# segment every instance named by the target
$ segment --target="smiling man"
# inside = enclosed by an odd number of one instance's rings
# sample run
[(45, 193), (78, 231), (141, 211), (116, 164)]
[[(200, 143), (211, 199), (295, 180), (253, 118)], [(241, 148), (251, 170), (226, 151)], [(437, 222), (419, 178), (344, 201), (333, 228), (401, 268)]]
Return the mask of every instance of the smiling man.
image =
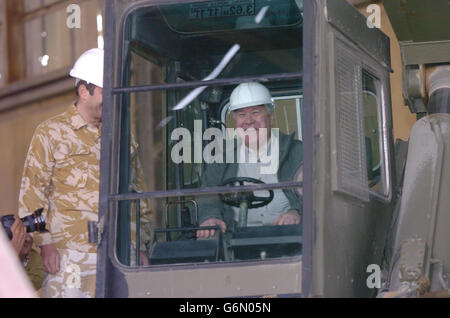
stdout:
[[(238, 85), (231, 93), (229, 110), (232, 114), (236, 125), (236, 132), (242, 142), (238, 142), (237, 151), (237, 160), (233, 163), (212, 163), (206, 164), (202, 187), (220, 186), (227, 179), (237, 177), (248, 177), (259, 180), (265, 183), (273, 183), (291, 180), (296, 170), (302, 162), (302, 145), (300, 141), (294, 139), (294, 135), (286, 135), (272, 128), (274, 117), (274, 105), (270, 91), (262, 84), (255, 82), (249, 82)], [(301, 220), (301, 204), (292, 190), (287, 189), (274, 190), (274, 198), (268, 205), (248, 210), (248, 219), (247, 226), (278, 225), (299, 224)], [(199, 199), (199, 220), (200, 226), (220, 226), (223, 233), (234, 223), (238, 223), (239, 209), (223, 204), (219, 198), (216, 196)], [(199, 230), (196, 237), (207, 238), (215, 234), (215, 230)], [(268, 165), (272, 166), (274, 162), (267, 162), (267, 158), (276, 158), (276, 169), (268, 173), (261, 173)], [(268, 191), (255, 191), (256, 196), (267, 196)], [(269, 155), (272, 151), (278, 151), (278, 156)]]

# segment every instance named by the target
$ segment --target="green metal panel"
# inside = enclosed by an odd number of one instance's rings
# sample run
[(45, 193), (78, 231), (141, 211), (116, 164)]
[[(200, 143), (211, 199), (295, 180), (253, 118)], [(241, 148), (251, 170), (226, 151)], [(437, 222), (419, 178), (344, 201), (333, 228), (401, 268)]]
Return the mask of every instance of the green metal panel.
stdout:
[(434, 0), (430, 1), (418, 0), (383, 0), (383, 4), (386, 10), (397, 37), (400, 42), (409, 41), (418, 42), (441, 41), (450, 39), (450, 2), (447, 0)]
[(381, 63), (390, 69), (390, 45), (389, 38), (380, 30), (376, 28), (368, 28), (365, 17), (347, 3), (333, 0), (328, 0), (326, 3), (326, 15), (328, 22), (338, 29), (350, 39), (358, 46), (368, 54), (372, 56)]
[[(402, 281), (408, 280), (405, 278), (401, 278), (402, 266), (407, 270), (409, 259), (417, 258), (414, 252), (422, 250), (413, 244), (415, 240), (420, 239), (424, 241), (427, 249), (421, 255), (420, 262), (416, 261), (418, 271), (430, 279), (431, 291), (442, 289), (443, 287), (438, 276), (450, 272), (450, 252), (448, 248), (448, 225), (450, 221), (450, 216), (448, 208), (450, 204), (448, 193), (450, 186), (450, 164), (448, 148), (450, 147), (450, 114), (433, 114), (420, 119), (413, 127), (411, 132), (399, 213), (395, 236), (395, 242), (392, 248), (394, 255), (391, 262), (390, 283), (389, 289), (393, 291), (399, 289)], [(397, 258), (404, 253), (405, 258)]]
[(382, 0), (401, 47), (403, 61), (404, 65), (436, 63), (450, 62), (450, 2), (446, 0), (435, 0), (431, 1), (415, 0)]
[(450, 39), (449, 41), (431, 42), (409, 43), (401, 43), (402, 52), (402, 56), (404, 65), (422, 64), (435, 63), (444, 63), (450, 61)]

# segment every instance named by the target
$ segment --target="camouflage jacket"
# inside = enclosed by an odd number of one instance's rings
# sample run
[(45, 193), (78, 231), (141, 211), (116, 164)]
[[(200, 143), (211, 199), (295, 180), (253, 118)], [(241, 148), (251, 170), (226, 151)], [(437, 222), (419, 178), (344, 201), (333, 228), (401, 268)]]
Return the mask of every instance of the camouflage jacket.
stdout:
[[(32, 138), (24, 166), (19, 198), (19, 216), (24, 217), (39, 208), (44, 208), (43, 215), (46, 218), (48, 233), (32, 233), (37, 246), (52, 244), (59, 248), (73, 249), (85, 252), (96, 252), (96, 245), (88, 242), (88, 221), (98, 221), (99, 185), (99, 171), (101, 128), (88, 125), (79, 113), (75, 105), (71, 105), (66, 112), (51, 118), (40, 124), (36, 129)], [(141, 202), (141, 226), (144, 230), (140, 230), (141, 250), (145, 251), (145, 246), (150, 240), (150, 213), (147, 202)], [(142, 174), (136, 154), (136, 144), (132, 143), (131, 157), (134, 173), (133, 187), (138, 191), (144, 191)], [(131, 233), (135, 237), (135, 227), (132, 220)]]

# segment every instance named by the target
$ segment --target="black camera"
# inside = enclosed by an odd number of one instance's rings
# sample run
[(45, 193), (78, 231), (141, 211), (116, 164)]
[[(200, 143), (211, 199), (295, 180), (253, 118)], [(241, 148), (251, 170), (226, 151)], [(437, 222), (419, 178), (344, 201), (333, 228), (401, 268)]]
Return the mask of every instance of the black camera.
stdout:
[[(36, 231), (43, 232), (48, 232), (45, 228), (46, 224), (44, 218), (41, 214), (42, 214), (43, 208), (40, 208), (33, 212), (34, 213), (25, 217), (21, 218), (22, 223), (26, 228), (28, 232), (32, 232)], [(12, 239), (12, 233), (10, 228), (13, 224), (15, 220), (14, 215), (10, 214), (11, 215), (6, 215), (1, 217), (1, 222), (10, 240)]]

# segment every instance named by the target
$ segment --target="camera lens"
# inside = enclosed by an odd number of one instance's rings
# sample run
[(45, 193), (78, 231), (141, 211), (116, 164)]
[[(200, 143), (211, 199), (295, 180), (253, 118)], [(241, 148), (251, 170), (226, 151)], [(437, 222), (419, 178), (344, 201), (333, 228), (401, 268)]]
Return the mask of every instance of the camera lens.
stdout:
[(23, 218), (21, 218), (23, 224), (26, 228), (28, 232), (32, 232), (36, 231), (43, 232), (45, 229), (45, 221), (41, 214), (42, 214), (43, 208), (36, 210), (34, 213)]
[[(42, 216), (43, 208), (41, 208), (33, 212), (34, 213), (25, 217), (21, 218), (22, 223), (26, 228), (27, 232), (33, 232), (37, 231), (42, 232), (48, 232), (45, 228), (45, 220)], [(11, 215), (6, 215), (1, 217), (1, 222), (10, 240), (12, 239), (11, 227), (15, 221), (14, 217), (11, 213)]]

